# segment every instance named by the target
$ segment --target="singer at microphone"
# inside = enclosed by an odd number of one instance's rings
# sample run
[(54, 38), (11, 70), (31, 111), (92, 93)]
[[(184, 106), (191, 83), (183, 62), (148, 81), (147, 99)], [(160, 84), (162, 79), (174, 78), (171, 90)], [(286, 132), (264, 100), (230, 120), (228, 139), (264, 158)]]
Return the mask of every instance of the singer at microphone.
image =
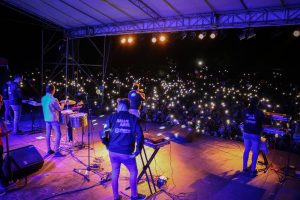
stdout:
[(145, 94), (143, 90), (144, 89), (140, 89), (140, 85), (138, 83), (134, 83), (132, 89), (129, 93), (128, 96), (129, 101), (130, 99), (130, 106), (129, 113), (130, 113), (134, 115), (139, 118), (140, 118), (140, 110), (142, 105), (142, 101), (146, 100), (145, 99)]

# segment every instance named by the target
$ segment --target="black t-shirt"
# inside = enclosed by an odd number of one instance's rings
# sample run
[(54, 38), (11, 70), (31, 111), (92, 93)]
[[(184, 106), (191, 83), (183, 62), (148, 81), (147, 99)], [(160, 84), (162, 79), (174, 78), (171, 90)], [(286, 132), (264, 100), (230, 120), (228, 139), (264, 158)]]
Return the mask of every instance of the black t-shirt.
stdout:
[(252, 111), (248, 108), (243, 111), (243, 118), (244, 128), (243, 126), (244, 132), (252, 134), (256, 134), (258, 135), (262, 132), (263, 128), (263, 122), (265, 117), (263, 112), (261, 110), (257, 109), (256, 109)]

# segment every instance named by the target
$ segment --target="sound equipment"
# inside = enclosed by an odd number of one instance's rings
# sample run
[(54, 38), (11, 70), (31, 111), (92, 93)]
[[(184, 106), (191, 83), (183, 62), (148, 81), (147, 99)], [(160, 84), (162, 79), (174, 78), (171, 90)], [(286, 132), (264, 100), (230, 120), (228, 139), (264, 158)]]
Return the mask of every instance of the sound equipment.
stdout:
[[(2, 169), (4, 174), (7, 179), (15, 181), (18, 179), (20, 179), (32, 174), (42, 168), (44, 162), (43, 158), (37, 150), (33, 145), (29, 145), (24, 147), (12, 150), (9, 153), (9, 157), (7, 156), (5, 157), (4, 162)], [(11, 163), (11, 174), (10, 172), (9, 163)]]
[(155, 134), (147, 133), (149, 132), (144, 132), (144, 144), (149, 147), (155, 149), (160, 148), (164, 146), (169, 144), (170, 142), (170, 141), (165, 139), (164, 136), (161, 135), (159, 136)]

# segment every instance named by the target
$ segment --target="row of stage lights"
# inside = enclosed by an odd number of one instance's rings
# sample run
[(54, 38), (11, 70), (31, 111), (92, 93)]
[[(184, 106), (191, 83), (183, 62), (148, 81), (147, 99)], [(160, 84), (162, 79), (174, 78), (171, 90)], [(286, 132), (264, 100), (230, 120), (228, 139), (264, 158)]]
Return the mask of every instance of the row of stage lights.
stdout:
[[(252, 30), (243, 30), (239, 37), (240, 37), (240, 40), (242, 40), (246, 38), (249, 39), (256, 36), (255, 32), (251, 29)], [(158, 36), (154, 36), (151, 38), (151, 42), (155, 44), (156, 43), (165, 43), (167, 40), (167, 36), (166, 34), (162, 34)], [(123, 44), (130, 44), (134, 43), (135, 39), (135, 37), (133, 36), (126, 36), (128, 37), (123, 36), (120, 41), (122, 45)], [(209, 33), (209, 38), (213, 40), (214, 39), (217, 37), (218, 33), (217, 31), (213, 31)], [(207, 36), (207, 32), (202, 32), (198, 34), (198, 39), (202, 40)], [(297, 38), (300, 37), (300, 29), (297, 29), (293, 31), (293, 36)], [(185, 36), (184, 39), (186, 36), (185, 34)]]
[[(151, 42), (154, 43), (154, 44), (159, 42), (160, 43), (165, 43), (167, 40), (167, 35), (163, 34), (158, 36), (154, 36), (151, 38)], [(130, 36), (124, 37), (123, 35), (120, 40), (121, 44), (130, 44), (134, 43), (135, 39), (135, 37), (134, 36)], [(212, 32), (211, 32), (209, 36), (211, 40), (212, 39), (215, 39), (217, 37), (217, 33), (218, 32), (214, 31)], [(201, 41), (202, 40), (206, 37), (207, 33), (205, 32), (203, 32), (198, 35), (198, 37)]]

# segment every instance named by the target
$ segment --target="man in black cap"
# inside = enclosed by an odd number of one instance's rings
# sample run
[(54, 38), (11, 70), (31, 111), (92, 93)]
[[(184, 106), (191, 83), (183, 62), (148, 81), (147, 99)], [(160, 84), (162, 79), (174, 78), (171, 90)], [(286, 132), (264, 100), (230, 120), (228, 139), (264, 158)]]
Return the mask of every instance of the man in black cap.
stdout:
[(249, 153), (252, 148), (252, 161), (250, 170), (250, 174), (253, 178), (257, 174), (256, 165), (258, 157), (260, 145), (261, 138), (261, 134), (263, 129), (264, 113), (260, 110), (258, 108), (259, 100), (257, 97), (253, 97), (250, 102), (250, 104), (248, 108), (243, 111), (243, 132), (244, 144), (243, 165), (243, 172), (247, 173), (248, 165), (247, 167), (249, 155)]
[(143, 91), (139, 88), (139, 84), (138, 83), (134, 83), (132, 89), (129, 93), (128, 96), (129, 101), (130, 99), (130, 107), (129, 112), (134, 115), (138, 117), (139, 119), (140, 115), (140, 110), (142, 105), (141, 102), (145, 100), (145, 95)]
[(137, 177), (138, 171), (135, 158), (140, 152), (143, 146), (144, 138), (142, 129), (139, 120), (136, 116), (129, 113), (128, 110), (130, 106), (130, 101), (125, 98), (123, 99), (119, 99), (118, 102), (117, 112), (111, 115), (107, 121), (104, 127), (104, 131), (101, 136), (102, 141), (106, 145), (109, 152), (110, 159), (112, 167), (112, 187), (115, 200), (119, 200), (122, 198), (119, 194), (118, 184), (118, 180), (120, 172), (120, 165), (124, 164), (130, 173), (130, 177), (131, 199), (134, 200), (144, 199), (145, 197), (137, 193)]

